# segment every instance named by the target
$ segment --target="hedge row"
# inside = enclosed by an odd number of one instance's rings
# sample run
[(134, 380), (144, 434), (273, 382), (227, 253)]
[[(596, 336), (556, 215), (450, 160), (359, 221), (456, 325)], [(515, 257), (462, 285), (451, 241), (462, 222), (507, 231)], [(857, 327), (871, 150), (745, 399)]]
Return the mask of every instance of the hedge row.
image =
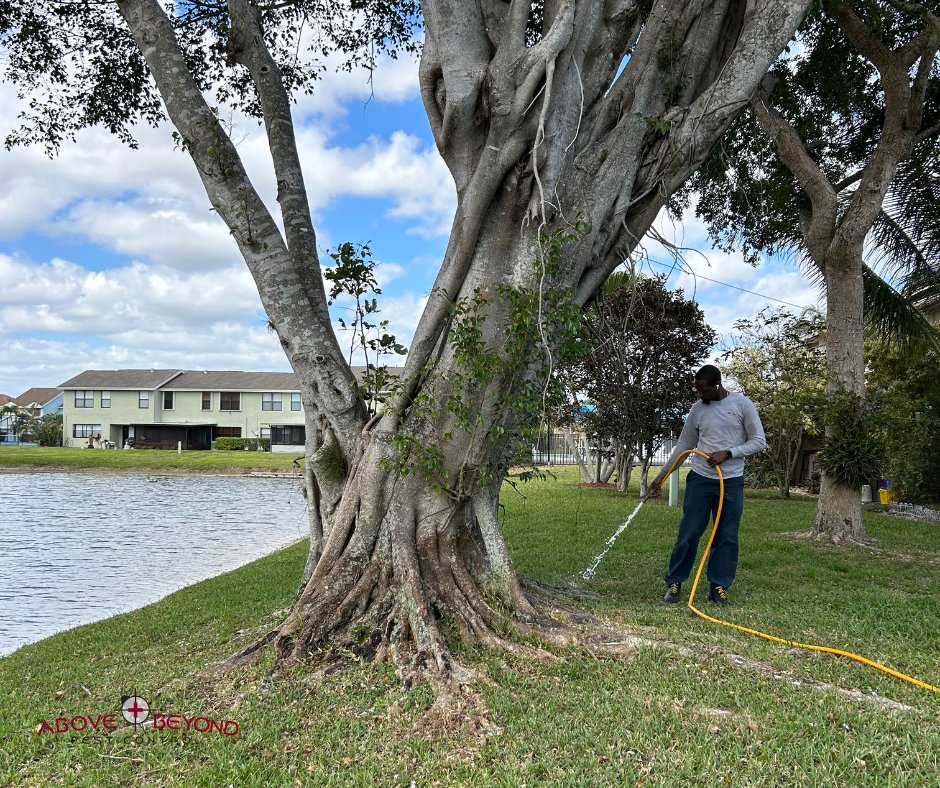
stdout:
[(251, 451), (270, 451), (271, 447), (271, 442), (269, 438), (250, 438), (228, 437), (219, 437), (214, 442), (214, 447), (216, 450), (227, 451), (244, 450)]

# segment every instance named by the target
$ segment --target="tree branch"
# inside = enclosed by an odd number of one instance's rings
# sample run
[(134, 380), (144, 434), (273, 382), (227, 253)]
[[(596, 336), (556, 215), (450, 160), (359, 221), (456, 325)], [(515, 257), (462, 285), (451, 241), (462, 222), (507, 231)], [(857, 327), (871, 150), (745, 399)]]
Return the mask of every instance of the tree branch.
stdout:
[(890, 69), (896, 56), (885, 45), (882, 40), (871, 32), (860, 17), (855, 13), (850, 1), (841, 3), (832, 13), (846, 37), (855, 49), (872, 63), (881, 73)]
[[(281, 233), (247, 175), (233, 143), (206, 102), (189, 69), (167, 14), (158, 0), (119, 0), (118, 8), (147, 63), (165, 103), (168, 114), (183, 139), (185, 147), (194, 160), (212, 206), (229, 227), (257, 285), (261, 299), (294, 368), (311, 376), (318, 388), (318, 398), (304, 397), (305, 405), (326, 414), (346, 453), (352, 449), (358, 438), (358, 422), (364, 419), (364, 408), (356, 387), (342, 384), (353, 377), (342, 356), (326, 312), (325, 297), (319, 305), (313, 301), (317, 294), (308, 292), (310, 275), (301, 276)], [(316, 266), (316, 257), (303, 263)]]
[(839, 240), (859, 248), (882, 208), (884, 198), (895, 175), (899, 162), (909, 156), (922, 121), (925, 96), (934, 59), (940, 46), (940, 25), (932, 14), (925, 20), (931, 35), (925, 39), (918, 69), (912, 84), (909, 75), (909, 68), (897, 52), (891, 52), (866, 28), (860, 19), (843, 6), (834, 15), (851, 42), (869, 58), (868, 50), (877, 50), (874, 41), (888, 54), (876, 53), (878, 60), (870, 58), (878, 69), (885, 98), (885, 118), (881, 135), (867, 166), (863, 169), (861, 181), (844, 213), (838, 229)]
[(811, 225), (805, 236), (806, 245), (814, 251), (814, 257), (822, 258), (824, 253), (822, 245), (828, 245), (835, 230), (838, 213), (837, 193), (822, 171), (806, 150), (799, 135), (787, 121), (769, 102), (772, 80), (765, 76), (751, 103), (761, 128), (773, 139), (781, 159), (809, 197), (812, 205)]

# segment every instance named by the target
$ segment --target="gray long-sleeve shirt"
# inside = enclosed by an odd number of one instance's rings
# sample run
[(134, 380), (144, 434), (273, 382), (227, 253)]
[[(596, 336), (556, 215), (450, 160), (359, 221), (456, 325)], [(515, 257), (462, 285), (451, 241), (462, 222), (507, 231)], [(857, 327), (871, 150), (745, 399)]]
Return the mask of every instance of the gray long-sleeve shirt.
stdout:
[[(730, 392), (724, 399), (711, 401), (708, 405), (699, 400), (692, 406), (673, 453), (664, 466), (661, 475), (665, 473), (682, 452), (695, 448), (708, 454), (716, 451), (731, 450), (732, 458), (720, 464), (724, 479), (744, 476), (744, 457), (764, 450), (766, 443), (764, 430), (754, 404), (745, 396)], [(718, 472), (702, 457), (694, 453), (691, 457), (691, 468), (699, 475), (714, 479), (718, 479)]]

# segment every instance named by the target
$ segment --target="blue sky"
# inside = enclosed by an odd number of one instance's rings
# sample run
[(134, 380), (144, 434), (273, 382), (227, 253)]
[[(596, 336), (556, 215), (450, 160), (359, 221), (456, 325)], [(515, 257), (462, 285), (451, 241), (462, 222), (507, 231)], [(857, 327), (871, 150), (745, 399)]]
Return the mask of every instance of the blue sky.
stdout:
[[(222, 222), (211, 211), (190, 159), (173, 148), (169, 127), (139, 129), (140, 149), (128, 150), (103, 131), (89, 130), (52, 161), (36, 148), (0, 152), (0, 176), (5, 187), (0, 196), (0, 393), (16, 396), (32, 386), (55, 386), (85, 369), (172, 367), (203, 369), (286, 370), (290, 367), (266, 324), (251, 278)], [(303, 97), (296, 107), (297, 132), (320, 249), (345, 241), (370, 242), (383, 286), (382, 316), (407, 346), (444, 250), (455, 203), (453, 183), (434, 146), (418, 93), (416, 62), (403, 60), (384, 63), (370, 85), (365, 73), (328, 73), (313, 97)], [(669, 283), (695, 295), (712, 326), (725, 335), (736, 318), (753, 316), (771, 297), (799, 305), (816, 304), (818, 295), (793, 266), (777, 260), (752, 269), (739, 256), (713, 251), (703, 227), (693, 219), (677, 227), (663, 218), (657, 228), (672, 241), (700, 251), (687, 257), (694, 274), (675, 272)], [(260, 192), (274, 212), (274, 185), (262, 130), (252, 121), (233, 116), (241, 155)], [(18, 108), (13, 90), (0, 84), (0, 129), (13, 127)], [(648, 271), (661, 272), (669, 255), (650, 241)]]

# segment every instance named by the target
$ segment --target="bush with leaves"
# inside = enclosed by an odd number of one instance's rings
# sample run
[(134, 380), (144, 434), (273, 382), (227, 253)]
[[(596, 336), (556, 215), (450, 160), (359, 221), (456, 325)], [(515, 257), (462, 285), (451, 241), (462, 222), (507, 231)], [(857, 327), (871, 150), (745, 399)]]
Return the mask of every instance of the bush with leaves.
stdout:
[(665, 287), (665, 277), (635, 279), (627, 274), (614, 274), (585, 315), (586, 348), (568, 373), (575, 390), (582, 393), (594, 407), (584, 415), (584, 429), (590, 434), (596, 434), (603, 445), (613, 444), (618, 470), (618, 489), (625, 490), (637, 451), (642, 468), (641, 492), (645, 492), (645, 478), (653, 456), (669, 435), (679, 432), (692, 400), (691, 372), (705, 357), (715, 338), (715, 332), (706, 324), (700, 307), (680, 290), (670, 291)]
[(270, 451), (271, 447), (271, 442), (269, 438), (220, 437), (215, 439), (213, 445), (216, 450), (225, 451), (235, 451), (239, 450), (258, 451)]
[(884, 449), (883, 474), (891, 480), (897, 499), (913, 503), (940, 503), (940, 429), (940, 381), (937, 377), (937, 370), (940, 366), (940, 354), (935, 350), (907, 353), (879, 345), (869, 347), (868, 397), (880, 410), (878, 425)]
[(62, 414), (48, 414), (41, 417), (36, 423), (34, 431), (37, 443), (41, 446), (61, 446), (63, 434), (63, 418)]

